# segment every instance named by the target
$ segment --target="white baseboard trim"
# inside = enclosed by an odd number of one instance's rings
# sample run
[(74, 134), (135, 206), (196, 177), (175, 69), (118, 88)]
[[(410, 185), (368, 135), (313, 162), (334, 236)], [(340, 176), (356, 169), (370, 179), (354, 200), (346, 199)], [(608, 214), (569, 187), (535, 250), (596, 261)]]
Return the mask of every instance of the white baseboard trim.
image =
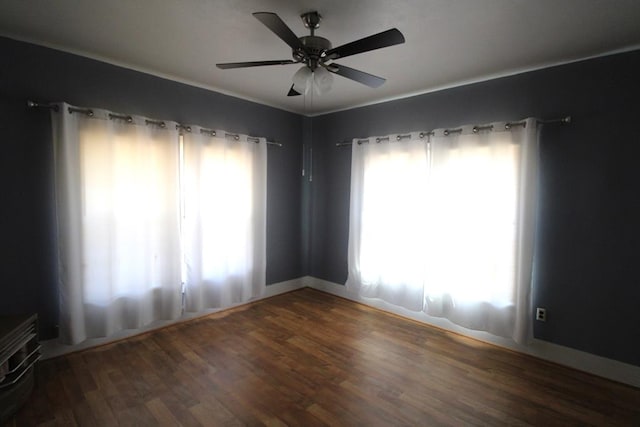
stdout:
[(347, 291), (346, 286), (309, 276), (299, 278), (274, 284), (267, 286), (264, 294), (247, 302), (235, 304), (228, 307), (213, 309), (197, 313), (185, 313), (181, 318), (170, 321), (157, 321), (141, 329), (121, 331), (108, 338), (93, 338), (76, 345), (67, 345), (59, 343), (56, 339), (41, 342), (43, 359), (46, 359), (106, 344), (211, 314), (303, 288), (308, 287), (329, 293), (413, 320), (516, 351), (636, 387), (640, 388), (640, 367), (639, 367), (537, 339), (529, 346), (518, 345), (510, 339), (492, 335), (488, 333), (470, 330), (454, 324), (445, 319), (432, 317), (420, 312), (413, 312), (377, 299), (362, 298)]
[(81, 343), (74, 345), (68, 345), (60, 343), (57, 339), (42, 341), (42, 360), (106, 344), (169, 326), (212, 314), (221, 311), (244, 305), (267, 298), (306, 287), (303, 277), (273, 284), (267, 286), (263, 294), (246, 302), (234, 304), (227, 307), (212, 309), (196, 313), (184, 313), (179, 319), (163, 321), (155, 321), (143, 328), (137, 329), (132, 329), (120, 331), (109, 337), (89, 339)]
[(310, 276), (306, 276), (301, 279), (305, 286), (322, 291), (354, 301), (423, 323), (506, 348), (599, 376), (640, 388), (640, 367), (621, 362), (563, 346), (540, 340), (535, 340), (528, 346), (519, 345), (510, 339), (496, 336), (488, 333), (470, 330), (456, 325), (445, 319), (428, 316), (422, 312), (413, 312), (377, 299), (364, 298), (348, 292), (345, 286)]

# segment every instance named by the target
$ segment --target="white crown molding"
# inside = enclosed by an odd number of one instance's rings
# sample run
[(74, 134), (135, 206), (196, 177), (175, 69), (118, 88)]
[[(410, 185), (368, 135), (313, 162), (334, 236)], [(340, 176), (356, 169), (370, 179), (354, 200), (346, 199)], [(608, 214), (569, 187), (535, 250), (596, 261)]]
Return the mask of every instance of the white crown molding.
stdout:
[[(235, 93), (216, 86), (206, 84), (193, 80), (183, 78), (176, 75), (160, 72), (123, 61), (116, 60), (112, 58), (96, 54), (83, 50), (70, 48), (65, 46), (31, 37), (24, 37), (5, 32), (0, 34), (0, 36), (17, 41), (27, 43), (46, 48), (101, 62), (121, 68), (149, 75), (163, 79), (213, 92), (267, 107), (276, 109), (295, 114), (305, 116), (301, 112), (278, 105), (265, 102), (265, 101)], [(50, 101), (58, 101), (56, 100), (47, 100)]]
[(0, 32), (0, 37), (4, 37), (18, 41), (32, 44), (87, 58), (123, 68), (213, 92), (272, 108), (306, 117), (316, 117), (404, 99), (468, 85), (555, 67), (613, 55), (623, 53), (640, 50), (640, 43), (592, 55), (577, 57), (561, 61), (547, 62), (527, 67), (519, 68), (497, 73), (481, 75), (474, 78), (458, 81), (443, 85), (430, 87), (425, 89), (358, 104), (348, 104), (343, 107), (311, 113), (304, 112), (299, 109), (286, 107), (236, 93), (219, 87), (206, 84), (174, 75), (160, 72), (123, 61), (117, 60), (90, 52), (72, 48), (31, 37), (25, 37), (5, 32)]
[(633, 51), (640, 50), (640, 44), (633, 45), (607, 51), (593, 55), (578, 57), (561, 61), (547, 62), (527, 67), (518, 68), (497, 73), (481, 75), (471, 79), (462, 80), (443, 85), (430, 87), (423, 90), (405, 93), (396, 96), (388, 97), (369, 102), (351, 105), (340, 108), (304, 115), (307, 117), (316, 117), (360, 108), (414, 97), (456, 88), (473, 84), (480, 83), (546, 69), (571, 64)]

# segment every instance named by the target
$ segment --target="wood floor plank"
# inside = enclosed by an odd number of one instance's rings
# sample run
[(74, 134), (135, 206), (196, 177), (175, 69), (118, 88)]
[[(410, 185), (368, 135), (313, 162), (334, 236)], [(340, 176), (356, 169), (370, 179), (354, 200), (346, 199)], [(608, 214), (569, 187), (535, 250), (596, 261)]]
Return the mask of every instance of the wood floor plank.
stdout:
[(218, 407), (213, 406), (207, 403), (199, 403), (190, 408), (190, 411), (199, 422), (204, 426), (209, 425), (239, 426), (244, 425), (232, 415), (226, 411), (220, 411)]
[[(201, 423), (193, 416), (188, 407), (184, 406), (171, 392), (167, 391), (162, 396), (158, 398), (161, 402), (163, 406), (167, 408), (171, 415), (173, 417), (178, 420), (181, 425), (187, 427), (194, 427), (201, 426)], [(152, 403), (152, 407), (148, 409), (156, 419), (155, 407)], [(152, 402), (156, 399), (152, 399)]]
[(148, 401), (145, 404), (147, 408), (151, 413), (159, 426), (177, 426), (181, 425), (180, 421), (178, 420), (170, 410), (163, 402), (160, 398), (155, 398)]
[(186, 322), (105, 346), (41, 362), (30, 401), (9, 421), (8, 426), (83, 425), (169, 425), (198, 426), (221, 425), (278, 426), (499, 425), (640, 425), (640, 390), (411, 321), (315, 290), (304, 289)]
[(100, 391), (96, 390), (85, 393), (86, 400), (93, 414), (98, 426), (109, 426), (116, 425), (117, 423), (116, 419), (110, 407), (106, 401), (104, 395), (101, 395)]

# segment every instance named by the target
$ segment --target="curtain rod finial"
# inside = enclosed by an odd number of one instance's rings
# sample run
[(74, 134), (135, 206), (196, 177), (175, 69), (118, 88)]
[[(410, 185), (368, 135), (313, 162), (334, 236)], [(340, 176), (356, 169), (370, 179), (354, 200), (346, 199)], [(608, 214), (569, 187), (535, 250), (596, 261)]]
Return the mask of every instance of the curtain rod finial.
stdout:
[(27, 100), (26, 104), (28, 108), (46, 108), (51, 109), (57, 112), (59, 109), (58, 105), (54, 104), (41, 103), (30, 100)]

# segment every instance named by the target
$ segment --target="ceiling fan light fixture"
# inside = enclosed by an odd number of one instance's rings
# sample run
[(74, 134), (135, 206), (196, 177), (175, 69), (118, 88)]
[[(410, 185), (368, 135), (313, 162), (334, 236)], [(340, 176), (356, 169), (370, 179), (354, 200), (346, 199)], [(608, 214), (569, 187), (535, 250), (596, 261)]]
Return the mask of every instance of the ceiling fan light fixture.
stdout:
[(326, 93), (331, 89), (333, 82), (333, 74), (321, 66), (312, 71), (308, 66), (304, 65), (294, 75), (292, 79), (293, 81), (293, 89), (300, 94), (307, 94), (312, 90), (317, 95), (321, 95)]
[(313, 84), (314, 90), (317, 95), (321, 95), (328, 92), (331, 88), (333, 83), (333, 75), (326, 69), (322, 67), (319, 67), (314, 70), (313, 75)]
[(300, 68), (293, 76), (293, 89), (301, 94), (307, 94), (309, 90), (313, 83), (313, 74), (311, 70), (305, 65)]

